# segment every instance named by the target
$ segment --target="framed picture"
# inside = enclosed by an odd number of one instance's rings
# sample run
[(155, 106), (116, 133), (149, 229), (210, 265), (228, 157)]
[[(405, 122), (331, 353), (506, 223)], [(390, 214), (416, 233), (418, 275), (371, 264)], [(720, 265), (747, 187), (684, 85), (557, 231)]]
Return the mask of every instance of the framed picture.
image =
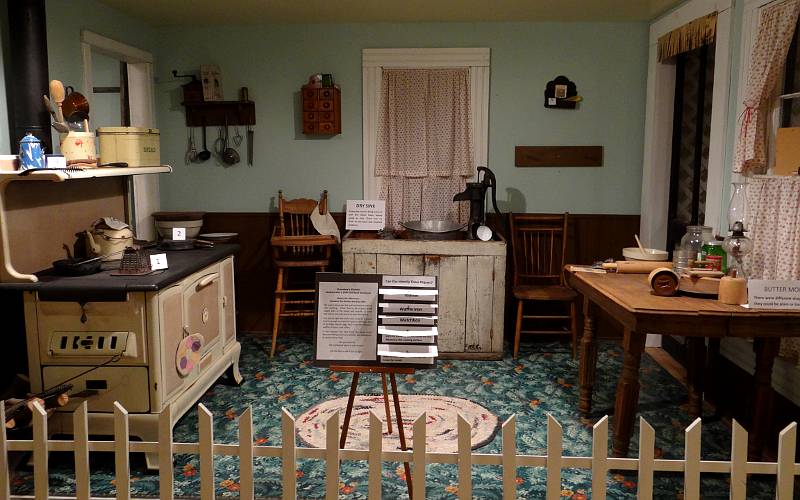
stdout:
[(212, 64), (200, 65), (201, 78), (203, 90), (203, 101), (220, 101), (224, 100), (221, 72), (218, 65)]

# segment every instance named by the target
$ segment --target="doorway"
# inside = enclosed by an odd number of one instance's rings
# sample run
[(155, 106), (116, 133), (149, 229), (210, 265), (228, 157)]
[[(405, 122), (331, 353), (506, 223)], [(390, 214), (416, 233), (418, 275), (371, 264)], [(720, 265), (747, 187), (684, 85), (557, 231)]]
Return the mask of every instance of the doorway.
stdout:
[[(153, 56), (148, 52), (89, 31), (83, 30), (81, 34), (83, 69), (83, 94), (89, 98), (92, 105), (91, 124), (93, 129), (104, 126), (128, 126), (148, 128), (155, 128), (153, 64)], [(151, 240), (155, 238), (155, 228), (150, 215), (160, 209), (158, 175), (138, 175), (129, 179), (129, 221), (138, 239)]]

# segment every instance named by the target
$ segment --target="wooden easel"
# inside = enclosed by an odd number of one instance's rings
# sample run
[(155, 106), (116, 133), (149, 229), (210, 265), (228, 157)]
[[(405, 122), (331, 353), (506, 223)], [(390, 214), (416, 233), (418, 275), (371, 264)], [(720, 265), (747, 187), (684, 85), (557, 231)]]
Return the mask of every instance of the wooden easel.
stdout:
[[(414, 368), (378, 366), (336, 365), (330, 365), (330, 371), (352, 372), (353, 376), (344, 418), (339, 445), (341, 449), (345, 447), (353, 406), (361, 373), (381, 373), (383, 394), (387, 421), (387, 431), (392, 434), (391, 419), (386, 379), (386, 375), (389, 375), (395, 412), (395, 420), (399, 435), (401, 450), (406, 451), (407, 449), (402, 419), (399, 397), (395, 375), (399, 374), (406, 375), (415, 373)], [(404, 462), (404, 468), (410, 500), (412, 500), (412, 480), (409, 462)]]

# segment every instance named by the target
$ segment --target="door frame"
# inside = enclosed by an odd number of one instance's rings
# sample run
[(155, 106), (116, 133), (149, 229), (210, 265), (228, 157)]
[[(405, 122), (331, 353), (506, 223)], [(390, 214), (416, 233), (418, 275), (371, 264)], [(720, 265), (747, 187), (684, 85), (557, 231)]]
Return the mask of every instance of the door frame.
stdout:
[[(156, 126), (154, 99), (153, 55), (148, 52), (87, 30), (81, 30), (81, 44), (83, 68), (83, 92), (88, 98), (93, 94), (92, 51), (104, 54), (124, 62), (128, 64), (128, 97), (131, 113), (130, 118), (132, 127), (152, 128)], [(149, 240), (155, 239), (155, 230), (150, 215), (160, 209), (160, 199), (158, 175), (140, 175), (129, 177), (129, 222), (138, 238)]]
[(731, 0), (693, 0), (653, 22), (650, 28), (642, 192), (640, 234), (645, 245), (654, 248), (663, 248), (666, 244), (672, 140), (672, 127), (675, 87), (675, 66), (672, 61), (659, 62), (657, 56), (657, 38), (702, 16), (717, 12), (714, 78), (709, 143), (708, 171), (705, 206), (705, 224), (720, 232), (725, 175), (726, 171), (724, 163), (728, 121), (729, 94), (730, 90), (732, 4)]

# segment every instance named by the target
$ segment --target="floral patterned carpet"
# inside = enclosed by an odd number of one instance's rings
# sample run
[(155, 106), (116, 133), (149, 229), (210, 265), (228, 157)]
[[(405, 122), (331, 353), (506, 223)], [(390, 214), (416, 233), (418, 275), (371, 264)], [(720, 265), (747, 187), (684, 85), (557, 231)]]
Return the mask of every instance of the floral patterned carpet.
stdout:
[[(621, 369), (621, 349), (613, 343), (600, 344), (593, 419), (582, 419), (578, 412), (577, 362), (571, 359), (569, 344), (556, 342), (524, 342), (518, 361), (508, 355), (501, 361), (439, 361), (437, 367), (398, 379), (399, 391), (404, 394), (436, 394), (467, 398), (489, 409), (503, 420), (517, 414), (517, 453), (544, 454), (546, 449), (546, 416), (551, 413), (563, 426), (565, 455), (589, 456), (591, 451), (591, 426), (601, 415), (613, 413), (615, 384)], [(277, 444), (281, 442), (280, 413), (282, 406), (296, 416), (318, 403), (348, 394), (350, 377), (310, 365), (311, 344), (307, 338), (285, 338), (274, 361), (268, 359), (269, 340), (244, 335), (241, 368), (245, 381), (239, 388), (217, 384), (200, 399), (214, 414), (214, 433), (216, 442), (235, 443), (237, 434), (237, 417), (249, 404), (253, 408), (255, 436), (258, 444)], [(640, 413), (656, 429), (656, 457), (681, 458), (683, 451), (683, 429), (692, 421), (684, 409), (685, 389), (646, 354), (642, 359)], [(436, 464), (427, 467), (427, 499), (453, 499), (457, 493), (457, 466)], [(175, 462), (175, 486), (177, 497), (199, 497), (199, 460), (197, 456), (177, 455)], [(324, 498), (324, 462), (304, 459), (297, 470), (299, 498)], [(341, 498), (363, 499), (367, 497), (367, 470), (364, 462), (342, 462), (339, 491)], [(257, 498), (281, 497), (280, 459), (258, 458), (256, 462), (256, 494)], [(703, 422), (703, 459), (721, 459), (729, 457), (730, 431), (721, 421)], [(74, 495), (74, 478), (70, 453), (50, 453), (50, 486), (52, 495)], [(474, 466), (473, 496), (479, 499), (501, 499), (502, 474), (500, 466)], [(113, 455), (92, 453), (92, 495), (114, 496)], [(215, 476), (218, 497), (238, 497), (238, 457), (217, 457)], [(562, 498), (577, 500), (591, 498), (591, 479), (589, 470), (568, 469), (562, 470)], [(131, 492), (138, 497), (158, 497), (158, 475), (145, 470), (143, 456), (133, 455)], [(535, 499), (544, 498), (545, 470), (520, 467), (518, 474), (518, 498)], [(385, 462), (383, 472), (383, 499), (407, 498), (402, 464)], [(608, 498), (636, 498), (636, 475), (608, 474)], [(658, 473), (655, 479), (655, 498), (682, 499), (682, 475)], [(705, 499), (728, 498), (728, 475), (703, 474), (702, 495)], [(176, 442), (197, 441), (197, 413), (194, 409), (176, 424), (173, 435)], [(32, 469), (24, 467), (17, 470), (12, 480), (13, 494), (32, 494)], [(769, 480), (750, 479), (747, 498), (774, 498), (774, 488)], [(359, 393), (380, 393), (380, 376), (362, 376)], [(477, 451), (498, 454), (502, 449), (500, 435)], [(637, 452), (638, 424), (630, 447), (633, 457)]]

